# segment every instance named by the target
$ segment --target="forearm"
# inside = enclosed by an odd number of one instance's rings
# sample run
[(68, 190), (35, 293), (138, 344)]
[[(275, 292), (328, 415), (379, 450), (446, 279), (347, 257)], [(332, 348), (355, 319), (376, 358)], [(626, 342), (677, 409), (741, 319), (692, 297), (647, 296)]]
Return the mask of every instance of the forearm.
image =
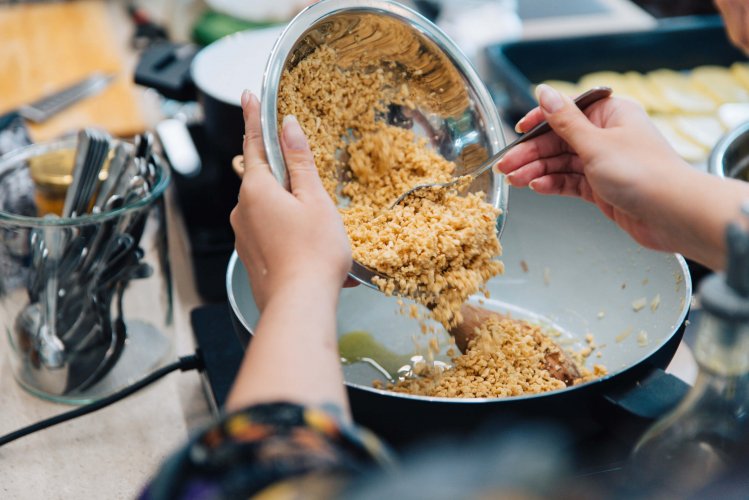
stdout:
[(651, 217), (662, 217), (664, 226), (661, 230), (667, 235), (669, 248), (714, 270), (724, 270), (726, 257), (725, 238), (725, 230), (728, 223), (739, 219), (741, 203), (749, 201), (749, 184), (738, 180), (721, 178), (694, 170), (682, 172), (668, 183), (660, 183), (665, 193), (655, 193), (652, 199), (661, 201), (653, 204), (652, 210), (661, 213), (651, 213)]
[(312, 284), (307, 286), (290, 287), (273, 297), (264, 309), (226, 405), (228, 411), (263, 402), (286, 401), (311, 406), (332, 404), (341, 409), (343, 415), (348, 416), (349, 412), (338, 352), (335, 319), (338, 289)]

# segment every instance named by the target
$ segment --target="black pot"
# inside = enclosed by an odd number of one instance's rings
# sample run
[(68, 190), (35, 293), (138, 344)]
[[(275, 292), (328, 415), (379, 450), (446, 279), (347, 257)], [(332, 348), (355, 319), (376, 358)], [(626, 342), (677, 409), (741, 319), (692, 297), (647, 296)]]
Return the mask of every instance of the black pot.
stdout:
[(197, 51), (193, 46), (170, 44), (157, 45), (143, 54), (136, 70), (136, 82), (155, 89), (167, 97), (181, 101), (197, 100), (201, 103), (203, 114), (203, 125), (206, 137), (215, 153), (229, 170), (231, 157), (242, 153), (242, 140), (244, 128), (240, 102), (242, 91), (247, 88), (259, 96), (261, 91), (262, 77), (267, 58), (281, 28), (274, 27), (236, 33), (223, 38)]

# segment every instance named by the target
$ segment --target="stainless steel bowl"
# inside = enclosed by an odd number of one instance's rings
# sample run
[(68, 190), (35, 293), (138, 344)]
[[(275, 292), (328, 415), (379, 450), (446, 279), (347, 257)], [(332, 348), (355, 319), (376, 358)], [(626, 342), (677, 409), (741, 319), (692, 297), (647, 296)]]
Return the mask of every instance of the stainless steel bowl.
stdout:
[[(280, 79), (284, 71), (296, 65), (323, 43), (334, 47), (339, 57), (339, 66), (344, 68), (355, 61), (364, 66), (379, 67), (396, 63), (409, 86), (418, 87), (428, 95), (439, 96), (434, 102), (414, 110), (402, 108), (388, 114), (391, 122), (414, 131), (417, 135), (428, 139), (431, 145), (447, 159), (456, 163), (458, 175), (481, 164), (505, 145), (499, 114), (487, 89), (464, 54), (439, 28), (417, 13), (395, 2), (387, 0), (324, 0), (309, 7), (293, 19), (278, 39), (270, 54), (263, 80), (261, 114), (264, 144), (271, 169), (278, 181), (288, 188), (289, 180), (279, 140), (277, 105)], [(487, 201), (503, 211), (497, 221), (497, 230), (500, 235), (507, 216), (508, 187), (502, 175), (488, 172), (474, 181), (469, 191), (485, 191)], [(368, 280), (360, 280), (371, 286)]]
[(722, 177), (729, 177), (749, 181), (749, 121), (735, 128), (729, 132), (716, 144), (711, 153), (708, 160), (708, 171), (713, 174)]

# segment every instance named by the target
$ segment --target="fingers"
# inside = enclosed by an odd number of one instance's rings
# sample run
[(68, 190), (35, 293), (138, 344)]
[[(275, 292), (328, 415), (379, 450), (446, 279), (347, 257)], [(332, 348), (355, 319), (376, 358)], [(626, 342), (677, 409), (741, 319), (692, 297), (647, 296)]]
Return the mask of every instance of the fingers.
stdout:
[(313, 155), (304, 132), (294, 115), (288, 115), (283, 118), (282, 135), (282, 147), (289, 175), (292, 193), (299, 199), (309, 195), (317, 195), (325, 193), (315, 164)]
[(496, 165), (497, 170), (504, 174), (508, 174), (529, 163), (540, 159), (549, 158), (567, 153), (569, 149), (564, 141), (555, 134), (545, 134), (545, 135), (527, 142), (517, 145), (504, 155)]
[(536, 90), (539, 103), (545, 117), (556, 134), (569, 144), (578, 154), (583, 154), (595, 142), (590, 140), (598, 129), (575, 104), (571, 98), (563, 95), (548, 85), (540, 84)]
[(526, 187), (535, 179), (552, 174), (562, 173), (571, 174), (583, 174), (583, 165), (578, 156), (569, 154), (562, 154), (562, 155), (546, 158), (539, 159), (526, 164), (509, 174), (507, 178), (511, 185), (515, 187)]
[(540, 194), (551, 194), (578, 197), (582, 198), (588, 201), (592, 201), (592, 190), (587, 182), (586, 177), (580, 174), (562, 173), (557, 174), (551, 174), (535, 179), (529, 183), (529, 187), (534, 191)]
[(244, 152), (244, 159), (245, 173), (252, 171), (268, 171), (269, 168), (265, 154), (262, 136), (262, 130), (260, 116), (260, 103), (256, 96), (247, 90), (245, 90), (242, 95), (241, 101), (245, 125), (245, 132), (243, 148)]
[(518, 134), (527, 132), (544, 120), (544, 115), (542, 111), (538, 106), (530, 111), (523, 117), (518, 121), (515, 127), (515, 130)]

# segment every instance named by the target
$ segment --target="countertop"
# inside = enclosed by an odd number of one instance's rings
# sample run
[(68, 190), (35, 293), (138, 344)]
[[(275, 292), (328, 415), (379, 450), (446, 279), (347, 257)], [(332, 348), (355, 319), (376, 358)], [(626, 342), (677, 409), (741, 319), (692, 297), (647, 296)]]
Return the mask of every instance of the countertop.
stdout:
[[(198, 374), (177, 372), (121, 402), (95, 413), (29, 436), (0, 449), (0, 498), (19, 499), (58, 499), (133, 498), (164, 459), (187, 439), (189, 434), (209, 422), (211, 417)], [(174, 282), (174, 322), (169, 333), (174, 340), (175, 350), (174, 357), (194, 352), (189, 312), (202, 302), (195, 290), (185, 228), (179, 213), (172, 188), (167, 193), (170, 256)], [(71, 408), (66, 406), (43, 401), (24, 391), (13, 379), (3, 344), (0, 364), (0, 435)], [(688, 381), (694, 378), (694, 363), (688, 349), (680, 348), (670, 369)]]
[[(7, 499), (123, 499), (135, 497), (164, 459), (186, 441), (190, 433), (208, 423), (211, 417), (199, 375), (194, 371), (173, 373), (146, 389), (107, 408), (21, 439), (0, 449), (0, 498)], [(194, 352), (189, 312), (202, 303), (195, 289), (185, 228), (176, 203), (173, 184), (166, 193), (169, 257), (173, 272), (173, 323), (163, 334), (173, 339), (174, 348), (170, 360)], [(7, 358), (7, 347), (4, 341), (0, 350), (0, 434), (4, 434), (62, 412), (70, 410), (71, 406), (47, 402), (29, 394), (15, 382)], [(125, 56), (123, 63), (126, 69), (134, 67), (135, 56), (129, 48), (128, 40), (132, 29), (121, 2), (105, 2), (107, 12), (112, 18), (113, 34)], [(169, 0), (152, 2), (162, 9), (159, 13), (166, 16), (176, 6)], [(139, 88), (138, 98), (151, 107), (153, 97)], [(147, 124), (153, 126), (159, 115), (146, 113)], [(197, 2), (191, 2), (192, 9), (198, 8)]]

